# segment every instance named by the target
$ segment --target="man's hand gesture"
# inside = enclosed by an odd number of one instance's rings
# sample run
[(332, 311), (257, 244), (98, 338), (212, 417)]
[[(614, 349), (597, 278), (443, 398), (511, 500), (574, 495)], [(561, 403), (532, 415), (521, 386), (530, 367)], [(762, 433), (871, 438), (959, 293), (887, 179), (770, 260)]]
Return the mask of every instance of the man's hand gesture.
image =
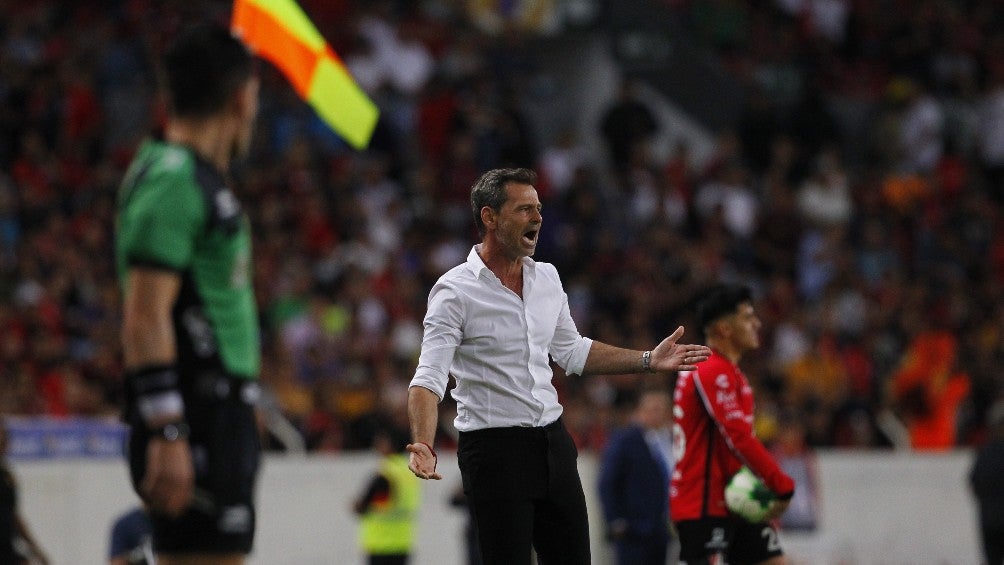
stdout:
[(436, 470), (436, 466), (439, 458), (427, 443), (415, 443), (409, 444), (405, 447), (410, 453), (409, 464), (409, 468), (417, 477), (428, 480), (429, 479), (439, 480), (443, 477)]
[(683, 326), (679, 326), (670, 336), (666, 338), (652, 350), (650, 364), (651, 370), (657, 372), (685, 371), (696, 369), (696, 363), (707, 360), (711, 354), (711, 349), (703, 345), (679, 344), (675, 342), (682, 337), (684, 330)]

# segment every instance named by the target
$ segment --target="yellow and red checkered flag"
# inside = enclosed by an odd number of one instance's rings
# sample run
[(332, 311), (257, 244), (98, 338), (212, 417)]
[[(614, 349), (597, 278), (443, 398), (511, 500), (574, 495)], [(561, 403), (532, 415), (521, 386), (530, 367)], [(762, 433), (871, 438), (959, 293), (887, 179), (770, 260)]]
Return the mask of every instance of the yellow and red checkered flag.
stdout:
[(256, 54), (270, 61), (283, 72), (301, 98), (308, 102), (325, 122), (354, 148), (361, 149), (367, 147), (380, 111), (353, 79), (344, 65), (307, 16), (294, 0), (235, 0), (230, 28)]

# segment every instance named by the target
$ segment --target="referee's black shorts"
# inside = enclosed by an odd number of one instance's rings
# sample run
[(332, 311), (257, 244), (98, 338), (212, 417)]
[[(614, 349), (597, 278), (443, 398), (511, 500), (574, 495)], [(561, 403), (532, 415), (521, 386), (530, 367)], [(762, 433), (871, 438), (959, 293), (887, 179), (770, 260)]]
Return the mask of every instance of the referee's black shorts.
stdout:
[(585, 499), (576, 464), (577, 450), (571, 437), (560, 420), (543, 427), (492, 428), (460, 433), (458, 457), (465, 492), (468, 497), (473, 521), (477, 531), (484, 565), (530, 565), (531, 549), (536, 550), (539, 565), (588, 565), (590, 561), (589, 535)]
[[(260, 393), (257, 382), (208, 372), (192, 380), (182, 379), (181, 391), (185, 402), (186, 418), (191, 428), (190, 444), (196, 477), (193, 504), (177, 518), (151, 512), (154, 548), (157, 553), (209, 553), (214, 554), (249, 553), (253, 544), (255, 525), (254, 489), (260, 458), (260, 443), (254, 411), (254, 406)], [(128, 449), (131, 479), (136, 492), (146, 471), (148, 435), (146, 426), (133, 414), (128, 417), (131, 428)]]

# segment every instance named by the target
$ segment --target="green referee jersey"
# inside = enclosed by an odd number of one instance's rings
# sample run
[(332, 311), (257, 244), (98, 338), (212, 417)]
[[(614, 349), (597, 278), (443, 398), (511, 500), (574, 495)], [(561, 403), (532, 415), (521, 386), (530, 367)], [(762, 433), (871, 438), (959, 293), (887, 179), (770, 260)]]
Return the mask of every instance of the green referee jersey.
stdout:
[(179, 367), (183, 372), (220, 369), (236, 377), (257, 378), (260, 362), (258, 318), (251, 281), (251, 241), (249, 223), (238, 201), (218, 170), (187, 147), (149, 139), (142, 145), (126, 173), (119, 192), (116, 243), (117, 265), (124, 292), (127, 268), (138, 266), (170, 270), (181, 275), (182, 285), (173, 312)]

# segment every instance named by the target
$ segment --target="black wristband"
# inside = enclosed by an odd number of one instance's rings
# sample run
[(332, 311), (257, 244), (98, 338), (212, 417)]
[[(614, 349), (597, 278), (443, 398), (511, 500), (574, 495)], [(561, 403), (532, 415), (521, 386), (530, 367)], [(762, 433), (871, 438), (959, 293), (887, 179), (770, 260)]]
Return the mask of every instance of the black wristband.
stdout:
[(177, 390), (179, 381), (178, 373), (175, 364), (152, 364), (125, 371), (124, 379), (129, 392), (133, 398), (149, 394)]
[(143, 421), (150, 422), (181, 419), (184, 414), (184, 403), (179, 388), (179, 375), (174, 365), (163, 364), (161, 365), (150, 365), (127, 371), (125, 375), (126, 392), (131, 413), (138, 414)]
[(151, 436), (170, 441), (176, 441), (186, 439), (190, 436), (190, 427), (185, 421), (180, 421), (167, 424), (158, 428), (151, 430)]

